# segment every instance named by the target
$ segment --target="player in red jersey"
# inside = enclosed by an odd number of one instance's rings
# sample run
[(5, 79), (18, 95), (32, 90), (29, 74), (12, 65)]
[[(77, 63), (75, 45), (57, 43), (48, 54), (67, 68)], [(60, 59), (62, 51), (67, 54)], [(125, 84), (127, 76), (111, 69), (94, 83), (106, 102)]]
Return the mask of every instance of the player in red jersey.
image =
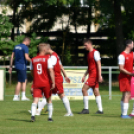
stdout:
[[(45, 47), (43, 43), (39, 44), (39, 55), (35, 57), (32, 59), (31, 68), (31, 72), (33, 75), (33, 95), (34, 99), (31, 108), (31, 121), (35, 121), (35, 117), (37, 105), (37, 104), (38, 103), (40, 96), (41, 98), (43, 93), (46, 99), (47, 99), (49, 115), (48, 121), (53, 121), (52, 119), (53, 105), (52, 107), (51, 96), (51, 92), (50, 88), (53, 89), (55, 88), (55, 84), (54, 73), (52, 63), (50, 58), (47, 57), (49, 56), (45, 56)], [(50, 83), (51, 83), (52, 81), (52, 88)], [(51, 77), (51, 81), (50, 80)]]
[(82, 114), (89, 114), (88, 101), (88, 92), (87, 92), (89, 88), (92, 88), (95, 96), (96, 101), (98, 108), (98, 112), (97, 110), (96, 114), (103, 114), (103, 111), (101, 97), (99, 91), (99, 82), (102, 82), (103, 80), (101, 74), (101, 63), (100, 58), (101, 60), (99, 52), (97, 50), (93, 49), (92, 42), (90, 39), (85, 39), (83, 43), (85, 48), (85, 49), (89, 51), (87, 58), (88, 62), (88, 68), (84, 75), (82, 79), (82, 82), (84, 82), (87, 75), (89, 75), (88, 79), (87, 80), (83, 86), (82, 91), (83, 95), (84, 109), (79, 113)]
[(119, 80), (119, 86), (121, 93), (122, 91), (121, 106), (121, 118), (130, 119), (131, 117), (127, 115), (127, 113), (129, 106), (130, 94), (131, 88), (130, 84), (131, 80), (131, 77), (134, 76), (133, 72), (132, 74), (133, 68), (133, 63), (134, 55), (132, 51), (133, 47), (133, 41), (131, 40), (127, 40), (126, 43), (126, 47), (124, 51), (120, 54), (118, 58), (118, 62), (120, 73), (118, 78)]
[[(59, 97), (62, 101), (64, 105), (67, 112), (64, 116), (73, 116), (70, 106), (70, 104), (68, 98), (65, 96), (63, 86), (63, 79), (62, 75), (63, 74), (64, 77), (67, 83), (70, 83), (70, 79), (68, 78), (66, 73), (63, 67), (59, 57), (56, 52), (55, 52), (51, 49), (50, 44), (46, 43), (46, 49), (47, 53), (51, 55), (51, 60), (53, 64), (53, 68), (55, 76), (55, 89), (52, 90), (53, 95), (54, 94), (58, 94)], [(60, 73), (62, 72), (62, 74)]]
[[(43, 94), (42, 96), (39, 100), (37, 106), (36, 115), (40, 116), (38, 115), (40, 115), (42, 110), (47, 104), (46, 98), (45, 98)], [(33, 97), (33, 83), (31, 86), (31, 90), (30, 91)], [(37, 57), (39, 54), (39, 48), (37, 46)], [(31, 110), (29, 110), (28, 111), (31, 115)], [(49, 59), (50, 55), (47, 54), (46, 57), (47, 55)], [(46, 113), (48, 110), (45, 111), (45, 112)]]

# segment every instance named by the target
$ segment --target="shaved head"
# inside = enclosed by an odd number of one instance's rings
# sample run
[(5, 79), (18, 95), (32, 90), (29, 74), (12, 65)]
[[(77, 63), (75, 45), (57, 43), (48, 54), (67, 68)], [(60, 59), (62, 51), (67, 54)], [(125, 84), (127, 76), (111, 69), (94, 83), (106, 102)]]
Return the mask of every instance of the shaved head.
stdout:
[(49, 43), (44, 43), (45, 47), (48, 49), (52, 48), (51, 47)]
[(45, 49), (45, 44), (44, 43), (40, 43), (38, 47), (39, 48), (39, 52), (46, 50)]

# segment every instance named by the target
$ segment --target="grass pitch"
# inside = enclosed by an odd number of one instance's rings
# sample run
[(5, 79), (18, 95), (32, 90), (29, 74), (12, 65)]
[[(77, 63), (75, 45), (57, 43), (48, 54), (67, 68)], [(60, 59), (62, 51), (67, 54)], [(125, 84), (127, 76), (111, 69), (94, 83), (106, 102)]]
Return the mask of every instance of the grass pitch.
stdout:
[[(95, 112), (97, 111), (97, 107), (95, 101), (96, 100), (90, 100), (89, 103), (90, 114), (88, 115), (79, 115), (78, 112), (80, 112), (83, 108), (83, 102), (74, 100), (70, 101), (71, 107), (74, 114), (74, 117), (64, 117), (65, 111), (64, 107), (61, 101), (53, 101), (54, 108), (54, 112), (53, 116), (54, 122), (47, 122), (48, 115), (43, 112), (45, 111), (42, 111), (42, 115), (40, 116), (36, 116), (36, 122), (30, 122), (30, 115), (28, 112), (31, 106), (32, 100), (32, 97), (28, 96), (31, 98), (31, 101), (27, 102), (13, 102), (12, 100), (13, 96), (7, 96), (5, 97), (5, 101), (1, 102), (0, 103), (0, 134), (126, 134), (133, 133), (134, 129), (134, 119), (129, 120), (120, 118), (120, 100), (121, 96), (117, 96), (120, 95), (121, 95), (118, 89), (118, 87), (114, 87), (113, 95), (118, 95), (113, 97), (110, 101), (106, 95), (108, 95), (108, 90), (105, 90), (109, 87), (104, 86), (100, 88), (100, 89), (102, 96), (103, 105), (104, 109), (104, 115), (96, 115)], [(5, 94), (8, 95), (13, 95), (15, 86), (14, 85), (12, 86), (7, 86), (7, 88)], [(130, 103), (129, 113), (131, 112), (133, 100)], [(29, 94), (30, 85), (28, 85), (27, 90), (27, 94)]]

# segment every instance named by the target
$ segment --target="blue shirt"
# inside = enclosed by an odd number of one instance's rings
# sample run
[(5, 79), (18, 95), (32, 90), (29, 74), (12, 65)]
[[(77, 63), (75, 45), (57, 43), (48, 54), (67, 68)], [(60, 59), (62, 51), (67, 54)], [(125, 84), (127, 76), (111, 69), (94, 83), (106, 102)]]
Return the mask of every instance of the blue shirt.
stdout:
[(20, 44), (15, 46), (13, 51), (15, 55), (15, 68), (19, 70), (26, 70), (26, 68), (27, 62), (25, 58), (25, 54), (28, 54), (29, 51), (27, 46), (24, 44)]

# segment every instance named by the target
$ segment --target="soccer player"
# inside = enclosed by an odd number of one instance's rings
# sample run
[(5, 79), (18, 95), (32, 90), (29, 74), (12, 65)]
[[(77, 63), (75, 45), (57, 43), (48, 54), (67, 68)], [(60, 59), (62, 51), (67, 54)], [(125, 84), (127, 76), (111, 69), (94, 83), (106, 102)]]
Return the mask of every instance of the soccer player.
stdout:
[[(55, 81), (53, 69), (52, 63), (49, 57), (48, 59), (48, 56), (45, 56), (45, 48), (43, 43), (39, 44), (39, 55), (37, 56), (32, 59), (31, 68), (31, 72), (33, 75), (33, 95), (34, 99), (32, 104), (31, 107), (31, 121), (34, 122), (35, 120), (35, 116), (36, 112), (37, 104), (39, 100), (42, 96), (42, 92), (47, 100), (48, 106), (48, 112), (49, 118), (48, 116), (48, 121), (53, 121), (52, 118), (53, 108), (51, 100), (51, 91), (53, 89), (55, 88)], [(51, 87), (51, 83), (52, 83), (52, 87)], [(50, 80), (51, 77), (51, 82)], [(51, 89), (50, 91), (50, 87)]]
[(29, 44), (30, 46), (31, 39), (27, 37), (26, 37), (22, 40), (24, 41), (20, 44), (15, 46), (12, 53), (10, 64), (9, 73), (13, 72), (12, 71), (13, 59), (15, 56), (15, 68), (17, 72), (17, 76), (18, 82), (15, 90), (15, 94), (13, 100), (14, 101), (19, 101), (19, 94), (22, 87), (22, 96), (21, 100), (23, 101), (27, 101), (29, 100), (25, 95), (26, 85), (27, 77), (26, 73), (27, 67), (26, 69), (27, 61), (29, 61), (30, 63), (31, 60), (28, 54), (29, 50), (28, 49)]
[(101, 63), (100, 59), (101, 60), (99, 52), (93, 48), (92, 43), (93, 42), (89, 39), (85, 39), (83, 43), (86, 50), (89, 51), (88, 56), (87, 54), (88, 68), (84, 75), (82, 79), (82, 82), (84, 82), (87, 75), (89, 75), (88, 79), (87, 80), (83, 86), (82, 90), (83, 96), (84, 109), (79, 113), (82, 114), (89, 114), (88, 101), (88, 92), (87, 92), (89, 88), (92, 88), (95, 96), (96, 101), (98, 108), (98, 112), (97, 110), (96, 114), (103, 114), (103, 111), (101, 97), (99, 91), (99, 82), (102, 82), (103, 80), (101, 74)]
[[(46, 97), (45, 99), (44, 95), (42, 95), (43, 97), (39, 99), (37, 106), (36, 115), (40, 116), (38, 115), (40, 115), (42, 110), (47, 104)], [(33, 84), (32, 84), (30, 92), (31, 92), (31, 93), (33, 97)], [(37, 46), (37, 57), (39, 54), (39, 48)], [(29, 110), (28, 111), (31, 115), (31, 110)], [(45, 55), (48, 56), (49, 59), (50, 55), (49, 55)], [(47, 112), (49, 110), (44, 111)]]
[(133, 69), (133, 63), (134, 55), (132, 51), (133, 49), (133, 41), (131, 40), (127, 40), (126, 43), (126, 47), (124, 51), (120, 54), (118, 58), (118, 62), (120, 73), (118, 78), (119, 80), (119, 86), (121, 93), (122, 91), (121, 106), (121, 118), (130, 119), (131, 117), (127, 115), (128, 110), (129, 106), (130, 95), (131, 87), (130, 85), (131, 77), (134, 76), (134, 73), (132, 73)]
[(46, 49), (47, 54), (50, 54), (51, 58), (51, 59), (53, 66), (55, 77), (55, 89), (52, 90), (53, 95), (54, 94), (58, 94), (59, 97), (62, 101), (67, 112), (64, 116), (73, 116), (70, 106), (70, 104), (68, 98), (65, 96), (63, 86), (63, 78), (61, 72), (62, 71), (64, 77), (67, 83), (70, 83), (70, 79), (68, 78), (66, 73), (63, 67), (59, 57), (56, 52), (54, 52), (51, 48), (49, 43), (45, 43)]

